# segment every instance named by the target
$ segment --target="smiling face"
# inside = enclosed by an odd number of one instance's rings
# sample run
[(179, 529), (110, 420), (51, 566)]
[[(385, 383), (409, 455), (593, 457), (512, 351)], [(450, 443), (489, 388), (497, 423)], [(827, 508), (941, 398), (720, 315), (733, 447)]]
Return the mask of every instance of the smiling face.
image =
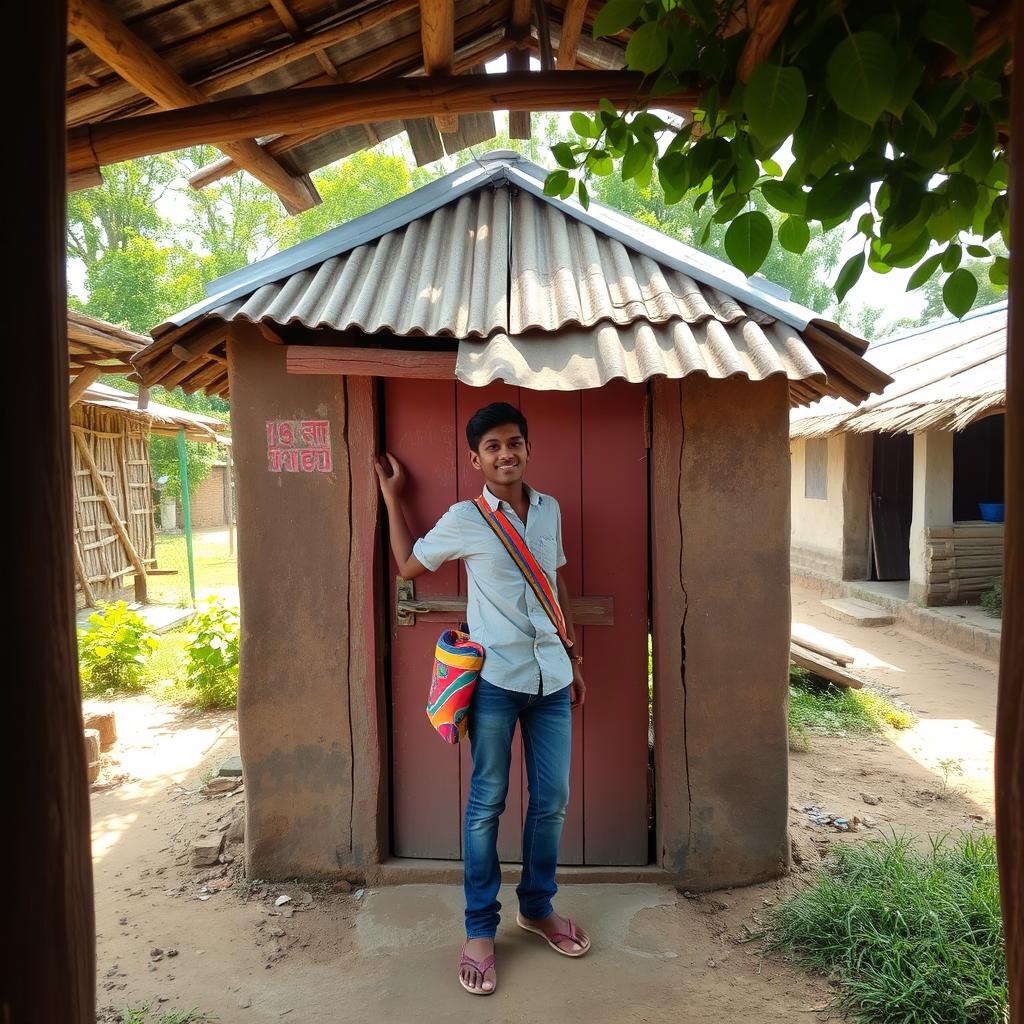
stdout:
[(496, 426), (482, 436), (478, 451), (470, 451), (471, 463), (483, 473), (486, 483), (504, 486), (518, 482), (522, 479), (529, 459), (529, 444), (524, 438), (518, 425), (511, 423)]

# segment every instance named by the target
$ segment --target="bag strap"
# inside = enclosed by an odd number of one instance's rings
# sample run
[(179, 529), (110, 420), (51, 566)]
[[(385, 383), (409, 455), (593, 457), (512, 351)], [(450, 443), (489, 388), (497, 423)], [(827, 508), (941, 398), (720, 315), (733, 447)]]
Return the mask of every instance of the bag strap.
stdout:
[(566, 646), (571, 647), (573, 642), (567, 637), (564, 618), (557, 599), (548, 581), (522, 536), (499, 509), (492, 509), (484, 496), (480, 495), (473, 501), (484, 520), (500, 541), (532, 590)]

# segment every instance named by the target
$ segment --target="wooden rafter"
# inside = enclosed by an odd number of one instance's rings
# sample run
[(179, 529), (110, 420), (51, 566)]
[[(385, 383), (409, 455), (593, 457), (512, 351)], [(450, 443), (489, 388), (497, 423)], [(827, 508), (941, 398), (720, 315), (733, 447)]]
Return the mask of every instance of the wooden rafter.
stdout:
[[(472, 75), (438, 78), (410, 78), (266, 93), (72, 129), (67, 139), (67, 166), (72, 171), (227, 138), (250, 137), (257, 132), (282, 133), (362, 124), (369, 109), (381, 120), (401, 120), (444, 112), (457, 114), (499, 110), (541, 110), (568, 111), (597, 108), (602, 97), (622, 107), (643, 98), (645, 81), (638, 73), (577, 71), (494, 75)], [(700, 97), (692, 92), (658, 96), (658, 107), (672, 111), (690, 111)]]
[(69, 407), (75, 405), (90, 385), (96, 381), (103, 372), (99, 367), (89, 366), (82, 369), (69, 385), (68, 400)]
[[(455, 28), (454, 0), (423, 0), (420, 4), (421, 34), (424, 69), (427, 75), (450, 75), (453, 71)], [(439, 131), (453, 133), (458, 130), (458, 115), (438, 114), (434, 119)]]
[(785, 26), (795, 5), (795, 0), (747, 0), (747, 14), (750, 32), (737, 66), (737, 75), (741, 81), (746, 82), (755, 68), (770, 54)]
[(560, 40), (556, 60), (556, 67), (558, 71), (572, 70), (576, 65), (576, 58), (585, 15), (588, 7), (588, 0), (567, 0), (563, 14)]
[[(513, 73), (525, 73), (530, 71), (530, 54), (527, 47), (531, 24), (531, 0), (513, 0), (512, 11), (508, 34), (515, 47), (508, 54), (507, 62), (509, 71)], [(509, 138), (528, 140), (531, 136), (531, 119), (529, 111), (509, 110)]]
[[(506, 36), (499, 34), (495, 39), (486, 42), (481, 46), (470, 46), (457, 56), (455, 63), (455, 72), (462, 73), (476, 64), (485, 63), (508, 52), (513, 44)], [(335, 130), (336, 126), (293, 134), (280, 135), (263, 145), (265, 149), (276, 156), (315, 140)], [(224, 158), (196, 171), (188, 180), (191, 188), (202, 188), (235, 172), (239, 169), (231, 158)], [(345, 81), (355, 81), (370, 77), (362, 74), (361, 70), (354, 66), (359, 62), (350, 62), (346, 67)], [(372, 145), (380, 142), (371, 125), (363, 125)], [(308, 84), (308, 88), (330, 83), (322, 77)], [(416, 65), (409, 74), (422, 74), (422, 66)]]
[[(282, 23), (294, 39), (298, 40), (304, 38), (305, 33), (285, 0), (270, 0), (272, 6)], [(314, 51), (314, 56), (325, 73), (331, 77), (337, 77), (337, 69), (324, 48), (320, 47)]]
[[(200, 90), (188, 84), (147, 44), (122, 23), (101, 0), (68, 0), (68, 29), (86, 46), (109, 64), (111, 68), (163, 107), (177, 109), (207, 104), (206, 97)], [(297, 178), (288, 173), (274, 158), (262, 150), (252, 137), (231, 136), (230, 140), (218, 145), (222, 150), (276, 193), (290, 213), (298, 213), (319, 203), (320, 199), (308, 178)]]

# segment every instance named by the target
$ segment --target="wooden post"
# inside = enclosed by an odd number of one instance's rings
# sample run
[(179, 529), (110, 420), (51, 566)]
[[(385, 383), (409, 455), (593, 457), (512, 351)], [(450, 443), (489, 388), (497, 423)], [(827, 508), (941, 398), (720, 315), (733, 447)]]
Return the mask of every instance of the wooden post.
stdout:
[[(1017, 126), (1010, 136), (1010, 195), (1011, 227), (1019, 244), (1011, 251), (1009, 320), (1007, 343), (1007, 404), (1005, 424), (1005, 494), (1006, 498), (1004, 600), (995, 744), (995, 780), (996, 830), (1009, 988), (1010, 1020), (1021, 1020), (1024, 1015), (1024, 628), (1024, 404), (1024, 254), (1019, 246), (1024, 229), (1024, 196), (1022, 192), (1024, 157), (1024, 76), (1019, 72), (1011, 77), (1011, 123)], [(1024, 55), (1024, 0), (1016, 0), (1013, 6), (1014, 53)]]
[(16, 686), (9, 687), (7, 714), (17, 727), (10, 736), (21, 763), (31, 767), (5, 793), (6, 820), (17, 825), (17, 842), (8, 843), (7, 870), (12, 880), (6, 900), (4, 986), (0, 1016), (9, 1021), (59, 1021), (63, 1024), (87, 1024), (95, 1019), (95, 947), (89, 804), (76, 651), (72, 519), (72, 471), (68, 400), (68, 353), (66, 335), (64, 109), (66, 44), (65, 3), (57, 2), (20, 6), (14, 19), (19, 49), (32, 56), (32, 73), (24, 77), (8, 113), (21, 161), (33, 170), (18, 185), (18, 201), (7, 204), (5, 228), (17, 258), (8, 265), (9, 328), (13, 337), (31, 338), (15, 399), (15, 419), (33, 425), (24, 438), (26, 464), (31, 467), (19, 489), (16, 516), (19, 558), (14, 560), (12, 590), (19, 595), (9, 633)]
[(229, 555), (234, 556), (235, 550), (234, 495), (234, 485), (233, 476), (234, 468), (231, 445), (226, 445), (226, 470), (225, 475), (228, 509), (227, 508), (228, 531)]

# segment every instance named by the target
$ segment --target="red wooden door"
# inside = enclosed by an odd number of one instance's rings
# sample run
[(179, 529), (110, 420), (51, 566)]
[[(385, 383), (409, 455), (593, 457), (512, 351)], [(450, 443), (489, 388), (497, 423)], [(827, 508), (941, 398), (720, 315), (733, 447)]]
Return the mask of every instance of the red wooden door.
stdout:
[[(385, 382), (385, 443), (410, 472), (405, 508), (413, 535), (423, 535), (452, 503), (479, 495), (483, 480), (469, 463), (463, 426), (473, 412), (489, 402), (503, 400), (519, 405), (528, 419), (532, 452), (526, 478), (532, 486), (557, 498), (561, 506), (567, 580), (571, 594), (614, 598), (614, 625), (576, 626), (588, 689), (586, 707), (574, 712), (570, 802), (561, 850), (562, 864), (627, 865), (648, 862), (648, 723), (647, 694), (648, 574), (647, 457), (644, 438), (644, 388), (618, 382), (587, 392), (538, 392), (497, 384), (478, 390), (457, 383), (390, 379)], [(445, 624), (461, 617), (450, 612), (416, 616), (415, 626), (396, 622), (392, 561), (390, 593), (394, 851), (400, 857), (461, 858), (461, 813), (468, 791), (471, 764), (469, 745), (453, 751), (431, 730), (424, 711), (434, 641)], [(517, 731), (506, 808), (499, 831), (499, 855), (506, 861), (520, 860), (522, 818), (528, 798)], [(415, 580), (416, 598), (465, 596), (465, 574), (460, 564), (451, 563)]]

